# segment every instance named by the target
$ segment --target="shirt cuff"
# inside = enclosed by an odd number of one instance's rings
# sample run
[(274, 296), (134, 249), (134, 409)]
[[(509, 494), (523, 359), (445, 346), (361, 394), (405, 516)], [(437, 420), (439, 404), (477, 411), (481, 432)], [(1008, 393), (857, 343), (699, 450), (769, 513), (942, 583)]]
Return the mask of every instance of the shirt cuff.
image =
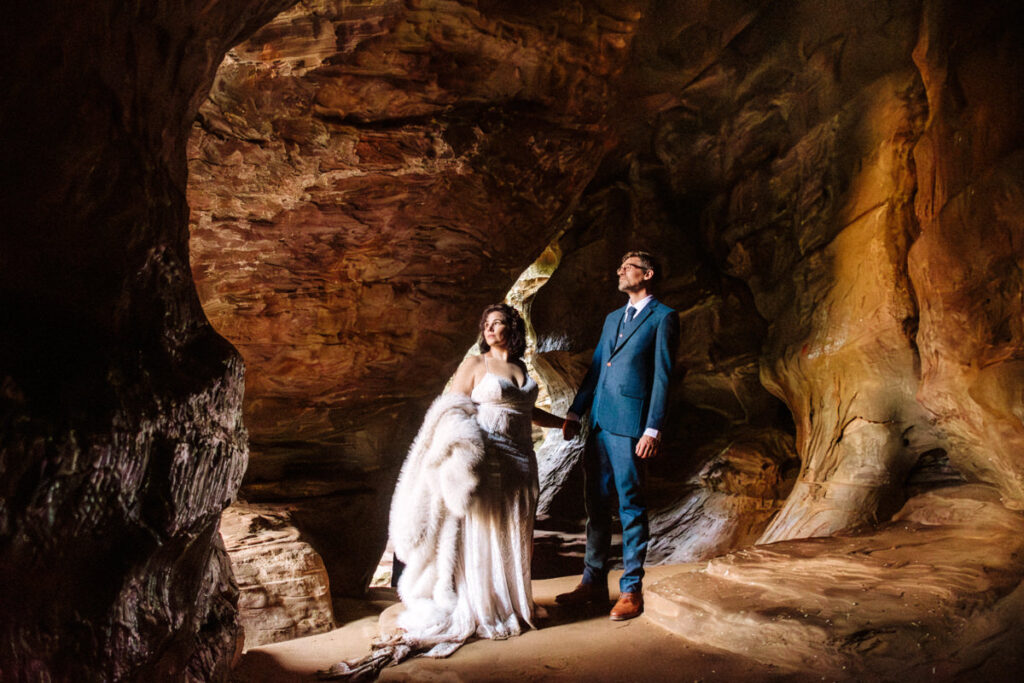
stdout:
[(644, 433), (644, 436), (648, 436), (660, 440), (660, 431), (656, 429), (651, 428), (647, 428)]
[(566, 419), (570, 421), (580, 422), (580, 417), (571, 411), (566, 414)]

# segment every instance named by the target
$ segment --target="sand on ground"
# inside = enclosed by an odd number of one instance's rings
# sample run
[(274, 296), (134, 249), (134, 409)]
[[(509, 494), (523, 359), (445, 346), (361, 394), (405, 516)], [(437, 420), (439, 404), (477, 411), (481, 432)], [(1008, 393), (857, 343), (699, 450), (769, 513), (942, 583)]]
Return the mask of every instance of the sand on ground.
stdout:
[[(538, 629), (504, 641), (476, 640), (468, 643), (447, 659), (416, 658), (384, 670), (379, 681), (433, 681), (449, 683), (488, 681), (798, 681), (821, 680), (821, 676), (791, 674), (730, 653), (703, 648), (669, 632), (644, 617), (622, 622), (611, 621), (605, 608), (566, 609), (555, 605), (555, 596), (576, 586), (578, 576), (533, 581), (534, 600), (549, 610), (549, 619)], [(378, 614), (395, 603), (389, 590), (377, 601), (345, 601), (336, 620), (345, 625), (327, 633), (256, 648), (246, 651), (231, 677), (238, 683), (305, 683), (316, 680), (315, 673), (343, 659), (359, 658), (369, 652), (371, 640), (378, 634)], [(680, 566), (649, 567), (646, 581), (650, 583), (680, 570)], [(609, 583), (615, 600), (617, 575), (613, 574)]]

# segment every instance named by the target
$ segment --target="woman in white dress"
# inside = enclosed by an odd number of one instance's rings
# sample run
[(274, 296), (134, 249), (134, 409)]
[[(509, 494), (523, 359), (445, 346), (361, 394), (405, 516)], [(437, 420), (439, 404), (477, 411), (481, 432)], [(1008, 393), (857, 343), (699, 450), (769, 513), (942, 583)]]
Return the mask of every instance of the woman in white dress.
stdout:
[(486, 307), (480, 322), (480, 355), (468, 357), (457, 370), (450, 393), (435, 400), (402, 468), (392, 503), (390, 533), (396, 556), (406, 563), (397, 587), (406, 609), (398, 616), (399, 632), (374, 643), (374, 653), (358, 662), (340, 663), (327, 672), (336, 677), (363, 677), (410, 656), (446, 657), (472, 637), (505, 639), (535, 625), (537, 607), (533, 604), (530, 577), (534, 517), (538, 495), (537, 465), (533, 448), (531, 422), (547, 428), (560, 428), (563, 420), (534, 406), (539, 388), (528, 374), (521, 357), (525, 349), (525, 324), (516, 310), (504, 303)]

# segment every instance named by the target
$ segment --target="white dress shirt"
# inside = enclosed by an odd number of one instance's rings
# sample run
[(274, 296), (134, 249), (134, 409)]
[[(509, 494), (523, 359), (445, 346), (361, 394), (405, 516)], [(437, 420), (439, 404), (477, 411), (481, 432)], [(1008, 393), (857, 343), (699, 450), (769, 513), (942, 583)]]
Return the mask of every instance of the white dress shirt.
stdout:
[[(653, 295), (649, 295), (635, 304), (631, 304), (627, 305), (626, 313), (628, 313), (629, 306), (631, 306), (635, 309), (634, 318), (639, 315), (639, 314), (648, 303), (654, 299)], [(623, 322), (626, 322), (624, 314)]]

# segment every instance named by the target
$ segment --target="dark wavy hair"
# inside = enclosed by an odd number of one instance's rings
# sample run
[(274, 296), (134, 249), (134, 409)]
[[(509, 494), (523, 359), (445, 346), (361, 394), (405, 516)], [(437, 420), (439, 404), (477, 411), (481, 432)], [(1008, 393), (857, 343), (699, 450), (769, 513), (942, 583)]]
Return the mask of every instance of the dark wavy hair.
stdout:
[(485, 308), (480, 319), (479, 326), (480, 337), (479, 346), (480, 353), (487, 353), (490, 348), (485, 339), (483, 333), (488, 316), (494, 312), (500, 312), (504, 314), (506, 322), (508, 350), (511, 357), (518, 359), (522, 357), (526, 349), (526, 339), (525, 322), (519, 313), (515, 308), (504, 303), (497, 303)]

